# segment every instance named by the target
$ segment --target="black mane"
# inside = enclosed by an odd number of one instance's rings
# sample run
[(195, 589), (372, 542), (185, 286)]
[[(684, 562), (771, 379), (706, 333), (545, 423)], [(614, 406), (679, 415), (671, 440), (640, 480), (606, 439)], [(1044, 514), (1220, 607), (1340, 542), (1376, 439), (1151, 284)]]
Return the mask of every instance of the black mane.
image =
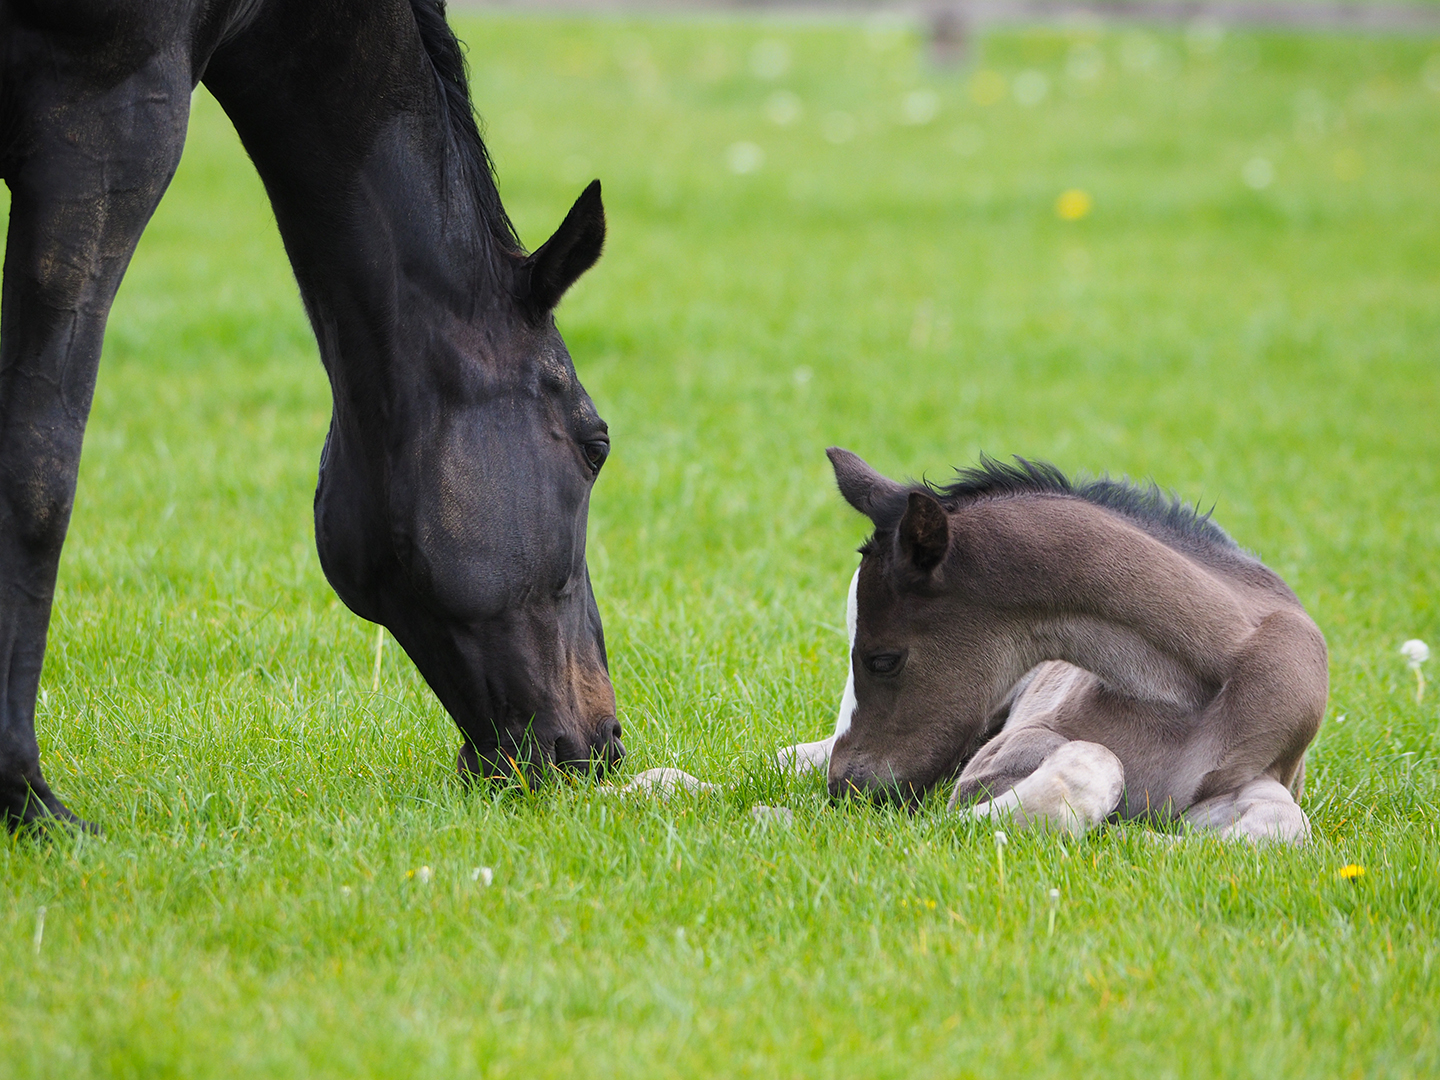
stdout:
[(493, 163), (481, 136), (469, 91), (468, 72), (462, 45), (447, 22), (445, 0), (409, 0), (423, 46), (434, 70), (441, 113), (452, 135), (455, 148), (461, 159), (461, 167), (484, 225), (490, 236), (503, 251), (518, 254), (523, 250), (502, 203), (495, 183)]
[(1009, 465), (982, 454), (978, 466), (957, 470), (956, 480), (942, 487), (925, 484), (950, 511), (979, 498), (1032, 493), (1073, 496), (1179, 538), (1188, 538), (1236, 551), (1239, 545), (1219, 526), (1211, 520), (1213, 509), (1204, 512), (1182, 500), (1176, 493), (1164, 491), (1152, 480), (1144, 484), (1103, 476), (1071, 482), (1056, 466), (1046, 462), (1033, 462), (1017, 455)]
[(1122, 515), (1158, 537), (1183, 545), (1239, 553), (1243, 551), (1221, 527), (1211, 520), (1211, 513), (1183, 501), (1176, 493), (1163, 491), (1153, 480), (1143, 485), (1106, 476), (1072, 481), (1053, 464), (1016, 457), (1008, 464), (982, 454), (978, 465), (957, 470), (955, 480), (942, 486), (926, 481), (903, 489), (887, 508), (883, 532), (893, 531), (904, 511), (910, 490), (926, 491), (935, 496), (949, 512), (983, 499), (1033, 495), (1070, 496)]

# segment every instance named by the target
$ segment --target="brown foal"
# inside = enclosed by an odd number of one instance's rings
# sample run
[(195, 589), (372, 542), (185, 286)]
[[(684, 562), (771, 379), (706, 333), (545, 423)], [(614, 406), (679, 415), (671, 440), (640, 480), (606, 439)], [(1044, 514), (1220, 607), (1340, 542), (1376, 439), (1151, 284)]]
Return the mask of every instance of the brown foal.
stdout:
[(1181, 819), (1228, 837), (1304, 842), (1310, 826), (1300, 806), (1304, 753), (1320, 726), (1329, 690), (1325, 638), (1286, 584), (1203, 515), (1154, 488), (1105, 479), (1073, 484), (1051, 466), (1023, 461), (1008, 466), (986, 459), (944, 488), (894, 483), (847, 450), (828, 451), (843, 497), (874, 523), (849, 598), (850, 675), (835, 732), (828, 739), (782, 750), (781, 762), (801, 770), (827, 763), (831, 794), (858, 792), (910, 801), (958, 773), (950, 803), (973, 817), (1003, 815), (1017, 825), (1044, 825), (1076, 833), (1110, 818)]

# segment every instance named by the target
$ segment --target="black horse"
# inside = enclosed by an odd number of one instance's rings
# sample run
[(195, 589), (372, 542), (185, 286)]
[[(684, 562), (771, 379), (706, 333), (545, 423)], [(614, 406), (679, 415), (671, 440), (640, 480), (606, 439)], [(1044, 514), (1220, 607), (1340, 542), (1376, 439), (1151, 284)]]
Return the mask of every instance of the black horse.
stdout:
[(33, 717), (58, 564), (69, 521), (106, 318), (129, 259), (180, 158), (193, 88), (203, 80), (231, 118), (267, 189), (331, 383), (334, 413), (321, 460), (315, 507), (317, 546), (327, 579), (354, 613), (389, 627), (462, 730), (461, 774), (615, 763), (623, 753), (601, 627), (584, 557), (590, 491), (609, 450), (607, 429), (577, 377), (551, 313), (565, 291), (599, 257), (606, 231), (598, 181), (587, 187), (552, 238), (527, 257), (502, 207), (471, 105), (460, 46), (445, 21), (443, 0), (0, 0), (0, 173), (12, 191), (0, 343), (0, 814), (10, 824), (74, 819), (42, 778)]

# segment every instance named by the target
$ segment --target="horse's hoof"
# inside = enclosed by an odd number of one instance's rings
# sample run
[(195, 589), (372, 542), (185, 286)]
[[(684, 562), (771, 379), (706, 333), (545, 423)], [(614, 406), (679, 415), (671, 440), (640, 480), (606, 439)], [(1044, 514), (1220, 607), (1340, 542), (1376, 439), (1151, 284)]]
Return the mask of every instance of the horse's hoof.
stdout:
[(104, 837), (104, 830), (100, 825), (77, 816), (60, 804), (57, 811), (47, 808), (45, 813), (33, 815), (17, 821), (13, 816), (7, 819), (11, 833), (39, 840), (53, 839), (59, 836), (77, 834), (89, 836)]

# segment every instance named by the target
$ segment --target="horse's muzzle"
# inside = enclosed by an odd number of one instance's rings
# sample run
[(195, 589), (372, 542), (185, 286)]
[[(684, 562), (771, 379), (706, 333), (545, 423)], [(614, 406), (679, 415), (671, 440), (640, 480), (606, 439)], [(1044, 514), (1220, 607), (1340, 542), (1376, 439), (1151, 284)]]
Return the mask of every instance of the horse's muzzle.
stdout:
[(606, 771), (619, 765), (625, 754), (620, 723), (615, 717), (606, 717), (594, 726), (592, 737), (587, 744), (566, 734), (558, 737), (554, 745), (554, 760), (557, 766), (583, 772), (593, 768), (597, 775), (603, 775)]
[(593, 772), (598, 777), (619, 765), (625, 754), (619, 721), (613, 717), (607, 717), (595, 724), (588, 739), (569, 733), (560, 734), (547, 743), (527, 736), (516, 746), (508, 747), (492, 743), (487, 746), (476, 746), (467, 739), (462, 743), (457, 760), (458, 771), (464, 781), (501, 780), (514, 777), (517, 772), (527, 776), (527, 784), (541, 781), (556, 768), (579, 773)]

